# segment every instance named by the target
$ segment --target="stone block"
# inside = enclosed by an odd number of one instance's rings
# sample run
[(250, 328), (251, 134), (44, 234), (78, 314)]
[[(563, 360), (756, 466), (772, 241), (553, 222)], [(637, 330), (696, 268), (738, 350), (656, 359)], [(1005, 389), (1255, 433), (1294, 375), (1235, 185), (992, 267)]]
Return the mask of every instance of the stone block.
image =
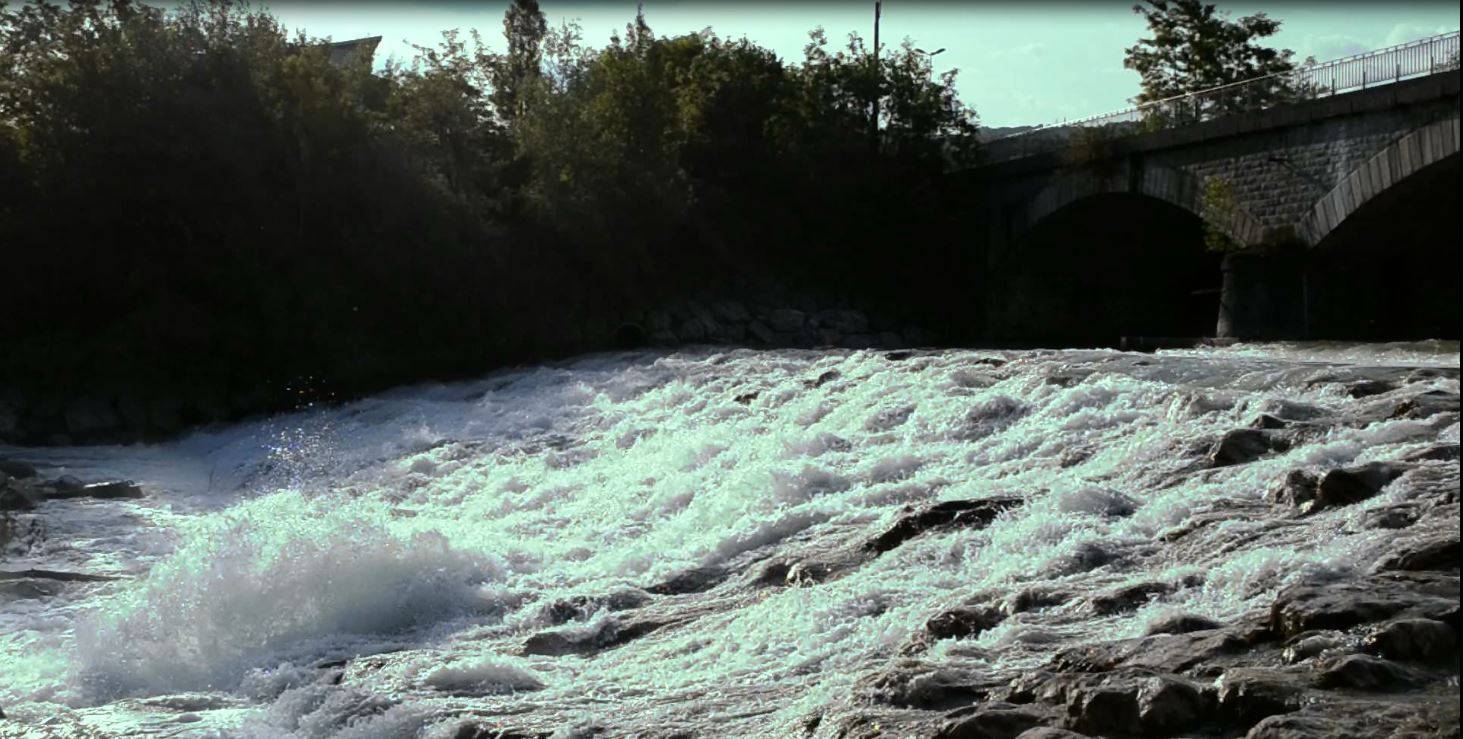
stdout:
[(1348, 193), (1351, 199), (1351, 209), (1353, 211), (1368, 200), (1372, 196), (1363, 188), (1362, 178), (1361, 174), (1364, 168), (1359, 167), (1354, 169), (1347, 175), (1346, 182)]

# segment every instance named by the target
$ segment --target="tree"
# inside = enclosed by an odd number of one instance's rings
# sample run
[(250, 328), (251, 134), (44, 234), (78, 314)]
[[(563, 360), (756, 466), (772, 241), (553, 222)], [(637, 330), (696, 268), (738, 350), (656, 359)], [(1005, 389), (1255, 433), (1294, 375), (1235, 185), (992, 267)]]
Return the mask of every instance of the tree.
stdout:
[(506, 54), (494, 60), (492, 67), (492, 91), (490, 98), (500, 117), (507, 122), (513, 121), (521, 114), (526, 103), (526, 88), (540, 75), (543, 42), (547, 33), (546, 19), (536, 0), (513, 0), (505, 14), (503, 26), (508, 49)]
[(1273, 83), (1248, 86), (1242, 93), (1231, 96), (1217, 96), (1197, 111), (1201, 116), (1215, 107), (1224, 112), (1267, 105), (1292, 94), (1292, 85), (1280, 74), (1294, 70), (1293, 51), (1274, 49), (1256, 42), (1277, 33), (1281, 24), (1263, 12), (1233, 20), (1225, 12), (1216, 12), (1215, 5), (1197, 0), (1145, 0), (1133, 10), (1145, 18), (1152, 36), (1125, 50), (1124, 66), (1138, 72), (1142, 78), (1142, 90), (1133, 102), (1143, 104), (1266, 76), (1277, 75)]

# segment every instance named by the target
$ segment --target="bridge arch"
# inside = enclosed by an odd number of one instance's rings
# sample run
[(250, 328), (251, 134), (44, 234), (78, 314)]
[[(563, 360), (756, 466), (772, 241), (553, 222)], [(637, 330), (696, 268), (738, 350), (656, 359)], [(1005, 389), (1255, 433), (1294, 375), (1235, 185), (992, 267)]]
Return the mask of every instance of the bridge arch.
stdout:
[(1459, 117), (1452, 117), (1421, 126), (1402, 136), (1352, 170), (1313, 205), (1302, 228), (1305, 240), (1311, 246), (1318, 245), (1333, 231), (1365, 205), (1409, 177), (1459, 152)]
[(1221, 280), (1220, 253), (1207, 248), (1204, 223), (1195, 212), (1167, 200), (1124, 188), (1093, 188), (1037, 219), (1029, 228), (1011, 230), (1015, 238), (989, 262), (990, 275), (984, 287), (986, 333), (990, 339), (1024, 345), (1115, 346), (1125, 337), (1191, 337), (1213, 335), (1217, 321)]
[(1165, 166), (1149, 164), (1141, 167), (1141, 172), (1134, 173), (1128, 164), (1114, 171), (1102, 172), (1089, 169), (1068, 171), (1060, 174), (1039, 191), (1026, 211), (1026, 217), (1013, 232), (1013, 239), (1017, 239), (1055, 213), (1082, 200), (1102, 195), (1125, 194), (1141, 195), (1168, 203), (1190, 213), (1244, 247), (1261, 242), (1264, 229), (1259, 221), (1241, 206), (1235, 205), (1219, 210), (1206, 208), (1203, 201), (1204, 185), (1200, 178), (1186, 171)]
[(1458, 339), (1461, 321), (1460, 258), (1459, 236), (1460, 161), (1455, 118), (1425, 125), (1394, 141), (1354, 170), (1313, 212), (1311, 242), (1304, 279), (1308, 336), (1319, 339), (1378, 340)]

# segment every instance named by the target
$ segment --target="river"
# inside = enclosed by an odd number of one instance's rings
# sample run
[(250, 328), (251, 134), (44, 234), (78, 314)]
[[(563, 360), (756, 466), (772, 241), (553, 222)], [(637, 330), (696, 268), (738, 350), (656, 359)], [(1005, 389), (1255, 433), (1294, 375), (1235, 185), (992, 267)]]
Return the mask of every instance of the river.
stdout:
[[(197, 432), (169, 444), (0, 450), (0, 457), (31, 460), (45, 476), (136, 480), (147, 494), (139, 500), (52, 500), (14, 517), (0, 569), (80, 572), (116, 580), (68, 583), (38, 595), (0, 595), (0, 736), (66, 736), (455, 737), (463, 726), (576, 736), (797, 736), (835, 731), (836, 718), (858, 714), (890, 666), (917, 650), (922, 664), (1009, 680), (1071, 645), (1144, 634), (1154, 621), (1182, 612), (1229, 624), (1265, 609), (1284, 586), (1351, 579), (1392, 545), (1398, 533), (1367, 523), (1425, 486), (1458, 488), (1458, 461), (1423, 462), (1359, 504), (1299, 518), (1273, 502), (1272, 492), (1287, 473), (1390, 460), (1459, 441), (1457, 342), (1399, 345), (1276, 344), (1142, 354), (1107, 351), (769, 351), (706, 349), (590, 355), (547, 366), (500, 371), (473, 382), (409, 387), (355, 402)], [(878, 553), (856, 547), (933, 502), (1014, 498), (983, 527), (938, 527)], [(1290, 445), (1228, 467), (1204, 464), (1218, 439), (1264, 414), (1304, 427)], [(980, 595), (1012, 614), (975, 637), (940, 639), (912, 650), (929, 618)], [(1235, 509), (1226, 546), (1185, 547), (1171, 535), (1205, 516)], [(1170, 584), (1132, 609), (1095, 613), (1092, 595), (1147, 581)], [(1452, 394), (1453, 411), (1419, 418), (1396, 414), (1398, 404), (1426, 392)], [(1010, 597), (1062, 593), (1049, 609), (1009, 608)]]

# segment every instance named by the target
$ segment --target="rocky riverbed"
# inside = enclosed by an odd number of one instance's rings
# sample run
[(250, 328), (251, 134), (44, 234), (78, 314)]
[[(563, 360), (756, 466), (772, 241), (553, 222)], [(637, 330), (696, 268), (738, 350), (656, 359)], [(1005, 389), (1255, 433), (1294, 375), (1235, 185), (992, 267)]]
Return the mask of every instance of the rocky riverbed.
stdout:
[(1459, 732), (1459, 380), (1457, 343), (1396, 346), (1265, 345), (1142, 354), (1101, 351), (768, 351), (704, 349), (598, 355), (460, 384), (410, 388), (344, 406), (213, 430), (155, 447), (0, 448), (4, 560), (0, 565), (0, 736), (757, 737), (1457, 737)]

